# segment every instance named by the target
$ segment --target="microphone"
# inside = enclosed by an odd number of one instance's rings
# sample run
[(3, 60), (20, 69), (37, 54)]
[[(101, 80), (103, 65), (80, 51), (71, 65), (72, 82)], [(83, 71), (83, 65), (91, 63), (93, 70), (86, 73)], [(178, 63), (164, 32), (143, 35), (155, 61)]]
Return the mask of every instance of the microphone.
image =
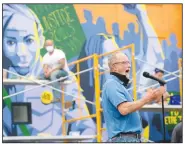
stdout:
[[(167, 83), (166, 82), (156, 77), (151, 75), (147, 72), (143, 72), (143, 76), (147, 78), (148, 78), (158, 81), (161, 86), (163, 86)], [(166, 141), (166, 136), (165, 133), (166, 135), (165, 126), (165, 121), (164, 108), (164, 98), (163, 97), (165, 96), (162, 95), (162, 109), (163, 123), (163, 133), (164, 141)]]
[(158, 81), (161, 86), (162, 84), (162, 86), (166, 84), (166, 82), (165, 81), (158, 78), (149, 74), (148, 72), (143, 72), (143, 76), (147, 78), (148, 78)]

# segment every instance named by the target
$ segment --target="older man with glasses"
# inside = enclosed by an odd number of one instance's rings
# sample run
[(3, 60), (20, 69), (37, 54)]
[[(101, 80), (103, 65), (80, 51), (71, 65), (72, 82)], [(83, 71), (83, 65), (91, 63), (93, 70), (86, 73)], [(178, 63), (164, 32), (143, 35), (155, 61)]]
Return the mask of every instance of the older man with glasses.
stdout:
[(142, 126), (140, 116), (138, 112), (138, 110), (142, 108), (145, 104), (150, 103), (151, 101), (159, 99), (165, 91), (164, 87), (162, 85), (160, 88), (156, 89), (151, 89), (146, 95), (142, 97), (142, 99), (133, 102), (133, 98), (129, 93), (126, 87), (129, 81), (129, 74), (131, 66), (130, 62), (128, 58), (124, 53), (118, 52), (112, 55), (109, 59), (110, 77), (105, 83), (103, 87), (102, 96), (102, 103), (104, 114), (105, 121), (107, 129), (109, 139), (108, 142), (141, 142), (140, 137), (141, 139)]

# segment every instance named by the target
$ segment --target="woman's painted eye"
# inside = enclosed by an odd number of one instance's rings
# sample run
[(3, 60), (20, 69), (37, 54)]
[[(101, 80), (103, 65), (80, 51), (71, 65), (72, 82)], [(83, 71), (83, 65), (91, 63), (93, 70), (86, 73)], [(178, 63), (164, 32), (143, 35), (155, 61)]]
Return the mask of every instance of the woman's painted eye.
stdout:
[(11, 40), (8, 40), (7, 43), (10, 47), (11, 46), (15, 44), (15, 42)]
[(30, 44), (34, 42), (34, 40), (30, 38), (25, 41), (27, 42), (25, 43)]

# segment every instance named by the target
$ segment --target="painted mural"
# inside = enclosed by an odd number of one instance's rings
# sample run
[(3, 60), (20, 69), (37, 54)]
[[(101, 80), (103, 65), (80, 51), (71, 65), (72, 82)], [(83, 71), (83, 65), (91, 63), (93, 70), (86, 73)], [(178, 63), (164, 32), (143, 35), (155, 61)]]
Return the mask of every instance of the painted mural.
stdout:
[[(42, 73), (42, 58), (46, 52), (43, 48), (45, 39), (50, 39), (54, 40), (56, 48), (61, 49), (65, 52), (68, 63), (96, 53), (101, 54), (121, 48), (130, 44), (134, 44), (136, 61), (137, 77), (137, 85), (141, 86), (146, 83), (142, 75), (142, 71), (148, 71), (152, 73), (154, 69), (151, 65), (158, 66), (170, 72), (174, 72), (178, 70), (178, 59), (182, 57), (182, 5), (178, 4), (149, 4), (145, 5), (141, 4), (26, 4), (3, 4), (3, 68), (20, 75), (33, 78), (38, 79)], [(39, 133), (49, 133), (53, 135), (62, 135), (61, 110), (61, 104), (56, 104), (44, 105), (40, 100), (41, 93), (46, 90), (52, 92), (52, 90), (46, 87), (42, 87), (14, 96), (3, 101), (3, 135), (15, 135), (14, 131), (11, 125), (11, 110), (10, 108), (11, 102), (32, 102), (32, 111), (33, 123), (30, 125), (18, 125), (16, 128), (16, 135), (36, 135)], [(156, 142), (160, 142), (163, 138), (162, 123), (156, 123), (162, 119), (160, 113), (141, 113), (143, 119), (144, 137)], [(92, 135), (96, 134), (96, 119), (90, 118), (85, 120), (74, 122), (67, 125), (67, 131), (68, 135), (72, 131), (78, 131), (83, 135)], [(80, 96), (90, 101), (95, 101), (93, 72), (90, 71), (81, 75), (80, 87), (82, 88)], [(81, 103), (75, 105), (68, 113), (66, 119), (77, 118), (79, 115), (79, 111), (81, 111), (81, 116), (86, 116), (95, 112), (95, 107), (87, 103)], [(166, 136), (168, 140), (170, 140), (172, 129), (182, 118), (182, 114), (175, 111), (166, 114), (165, 120), (167, 129)], [(27, 89), (34, 88), (36, 85), (3, 85), (3, 97)], [(179, 79), (177, 78), (167, 83), (167, 91), (179, 98)], [(74, 95), (78, 95), (77, 89), (80, 84), (76, 82), (65, 87), (66, 91)], [(93, 61), (89, 60), (80, 64), (80, 69), (83, 70), (93, 67)], [(107, 70), (107, 57), (102, 57), (99, 62), (100, 66)], [(101, 88), (108, 75), (108, 73), (101, 77)], [(71, 73), (76, 73), (76, 66), (70, 66)], [(6, 78), (13, 79), (18, 78), (12, 74), (8, 74)], [(129, 49), (124, 51), (131, 59), (131, 52)], [(106, 130), (103, 134), (103, 141), (107, 140)], [(71, 101), (73, 97), (66, 96), (64, 100)], [(102, 126), (105, 127), (104, 120), (102, 114)], [(138, 99), (144, 92), (138, 92)], [(150, 64), (149, 65), (138, 60), (142, 60)], [(170, 76), (167, 79), (174, 77)]]

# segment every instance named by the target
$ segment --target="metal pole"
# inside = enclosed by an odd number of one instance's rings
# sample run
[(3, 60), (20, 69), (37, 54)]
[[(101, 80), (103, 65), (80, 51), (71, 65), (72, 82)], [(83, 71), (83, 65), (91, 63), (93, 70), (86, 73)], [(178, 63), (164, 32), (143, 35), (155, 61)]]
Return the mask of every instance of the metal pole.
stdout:
[(101, 119), (100, 104), (100, 88), (99, 75), (98, 60), (98, 55), (96, 54), (94, 54), (94, 77), (95, 81), (94, 83), (95, 91), (95, 95), (96, 103), (95, 101), (96, 107), (96, 115), (97, 131), (97, 142), (101, 142), (102, 137), (101, 132)]
[(133, 83), (133, 92), (134, 100), (137, 100), (137, 96), (136, 87), (136, 70), (135, 57), (135, 51), (133, 43), (131, 46), (132, 58), (132, 69)]

